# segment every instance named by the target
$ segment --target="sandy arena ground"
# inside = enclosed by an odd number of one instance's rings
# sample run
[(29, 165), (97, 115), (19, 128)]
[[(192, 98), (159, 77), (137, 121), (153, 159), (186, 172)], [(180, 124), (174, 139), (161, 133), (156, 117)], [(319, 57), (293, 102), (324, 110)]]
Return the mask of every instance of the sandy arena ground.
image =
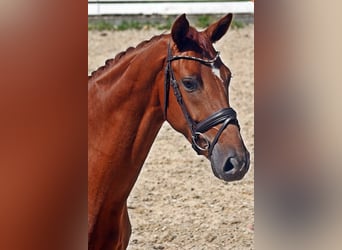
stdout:
[[(253, 249), (254, 239), (254, 112), (254, 25), (249, 25), (241, 29), (231, 29), (215, 46), (221, 53), (222, 60), (229, 67), (233, 73), (230, 90), (230, 103), (237, 112), (241, 128), (241, 133), (251, 154), (251, 162), (250, 169), (244, 179), (238, 182), (226, 183), (216, 178), (213, 174), (208, 160), (194, 152), (188, 142), (182, 135), (177, 133), (166, 123), (162, 127), (146, 161), (141, 173), (128, 201), (129, 211), (132, 227), (132, 234), (128, 250), (141, 249)], [(155, 29), (104, 32), (88, 31), (88, 74), (103, 64), (105, 60), (113, 57), (119, 52), (125, 50), (129, 46), (135, 46), (139, 43), (163, 32)]]

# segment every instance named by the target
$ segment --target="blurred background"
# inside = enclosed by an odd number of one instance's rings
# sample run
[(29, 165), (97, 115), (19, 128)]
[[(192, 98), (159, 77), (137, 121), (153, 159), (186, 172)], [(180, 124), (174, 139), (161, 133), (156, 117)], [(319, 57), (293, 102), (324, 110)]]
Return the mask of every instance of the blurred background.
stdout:
[(255, 214), (256, 222), (255, 245), (256, 249), (340, 249), (342, 228), (340, 213), (341, 209), (341, 161), (339, 156), (341, 147), (340, 117), (341, 98), (341, 75), (339, 71), (342, 56), (341, 49), (342, 34), (340, 29), (335, 29), (337, 23), (342, 22), (337, 12), (341, 5), (338, 1), (323, 2), (313, 1), (256, 1), (255, 6), (255, 135), (256, 148), (255, 155)]

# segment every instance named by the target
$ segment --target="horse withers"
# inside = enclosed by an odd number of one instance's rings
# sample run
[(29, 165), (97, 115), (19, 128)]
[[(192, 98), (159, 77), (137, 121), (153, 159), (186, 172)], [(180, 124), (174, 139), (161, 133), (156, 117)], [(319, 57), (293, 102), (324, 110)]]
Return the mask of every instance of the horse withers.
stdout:
[(197, 153), (205, 156), (210, 160), (213, 172), (217, 177), (226, 181), (240, 180), (249, 169), (249, 154), (242, 140), (236, 113), (229, 103), (228, 92), (231, 75), (229, 68), (224, 65), (213, 45), (228, 31), (232, 18), (232, 14), (228, 14), (201, 32), (190, 26), (184, 13), (176, 19), (169, 34), (160, 35), (118, 54), (115, 58), (107, 61), (106, 65), (93, 72), (88, 82), (88, 249), (125, 249), (128, 245), (131, 229), (127, 209), (127, 199), (156, 136), (164, 121), (168, 121), (175, 130), (183, 134), (189, 141)]

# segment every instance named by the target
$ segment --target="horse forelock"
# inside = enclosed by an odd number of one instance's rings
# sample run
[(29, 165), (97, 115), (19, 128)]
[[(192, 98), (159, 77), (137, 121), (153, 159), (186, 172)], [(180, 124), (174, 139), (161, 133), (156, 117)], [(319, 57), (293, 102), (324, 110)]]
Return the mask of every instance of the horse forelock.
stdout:
[(93, 78), (98, 76), (105, 71), (110, 68), (117, 63), (126, 56), (130, 54), (138, 49), (142, 48), (148, 44), (152, 42), (154, 42), (162, 38), (163, 34), (161, 35), (159, 35), (155, 36), (148, 40), (143, 41), (140, 43), (135, 47), (129, 47), (124, 51), (118, 53), (115, 57), (111, 59), (107, 59), (105, 62), (105, 65), (99, 67), (99, 68), (92, 72), (90, 76), (88, 76), (88, 80), (93, 79)]
[(191, 27), (190, 27), (186, 37), (187, 39), (186, 43), (188, 43), (188, 46), (184, 46), (185, 51), (186, 50), (192, 50), (201, 54), (206, 57), (210, 58), (215, 56), (216, 54), (215, 50), (212, 44), (212, 43), (205, 32), (198, 32), (195, 28)]

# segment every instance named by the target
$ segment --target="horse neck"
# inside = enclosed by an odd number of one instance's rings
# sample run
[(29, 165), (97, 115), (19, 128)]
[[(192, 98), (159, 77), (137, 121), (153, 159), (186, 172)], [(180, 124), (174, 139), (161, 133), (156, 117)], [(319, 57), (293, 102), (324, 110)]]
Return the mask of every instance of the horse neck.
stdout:
[[(168, 40), (166, 36), (156, 41), (152, 41), (124, 56), (110, 68), (97, 77), (91, 80), (88, 86), (88, 157), (89, 173), (96, 171), (97, 180), (92, 180), (99, 189), (109, 189), (114, 187), (115, 192), (122, 191), (122, 195), (127, 197), (137, 177), (143, 163), (164, 120), (160, 97), (161, 90), (159, 86), (164, 78), (164, 70)], [(102, 193), (108, 191), (102, 190)]]

